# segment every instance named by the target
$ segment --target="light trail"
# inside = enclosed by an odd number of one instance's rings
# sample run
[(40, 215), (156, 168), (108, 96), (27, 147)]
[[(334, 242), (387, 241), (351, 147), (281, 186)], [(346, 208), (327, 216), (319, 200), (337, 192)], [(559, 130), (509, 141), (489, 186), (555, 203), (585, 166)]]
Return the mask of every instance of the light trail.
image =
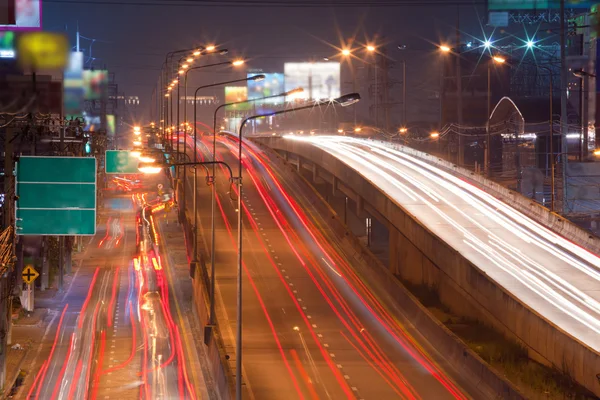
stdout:
[(600, 295), (592, 288), (600, 282), (600, 258), (552, 231), (468, 182), (416, 157), (405, 153), (386, 143), (346, 137), (323, 136), (319, 137), (293, 137), (288, 138), (310, 143), (339, 159), (354, 169), (406, 209), (436, 234), (531, 308), (596, 351), (600, 350)]
[[(418, 344), (406, 334), (394, 319), (373, 296), (363, 292), (367, 288), (359, 285), (360, 291), (345, 277), (338, 266), (345, 263), (333, 248), (327, 244), (328, 240), (319, 235), (319, 229), (312, 225), (306, 215), (282, 187), (268, 165), (250, 146), (246, 146), (243, 161), (246, 171), (272, 217), (296, 258), (306, 271), (326, 302), (357, 343), (352, 346), (360, 346), (363, 350), (358, 354), (371, 360), (368, 364), (377, 371), (392, 388), (404, 398), (420, 398), (416, 391), (402, 375), (394, 363), (366, 329), (364, 324), (354, 312), (356, 306), (347, 301), (347, 295), (341, 293), (323, 269), (325, 267), (343, 279), (343, 284), (350, 288), (359, 301), (385, 328), (412, 357), (435, 377), (451, 396), (458, 398), (465, 398), (460, 391), (453, 383), (424, 352)], [(307, 239), (301, 237), (296, 232), (300, 225), (301, 231), (306, 232), (311, 246), (316, 246), (323, 256), (312, 256), (313, 250), (308, 248), (304, 243)], [(258, 228), (244, 202), (243, 209), (261, 245), (263, 240), (257, 232)], [(417, 192), (406, 184), (401, 184), (396, 187), (403, 189), (405, 194), (417, 200)], [(230, 141), (222, 141), (237, 158), (237, 138)], [(272, 193), (284, 199), (285, 208), (279, 208), (280, 200), (272, 197)], [(260, 164), (262, 171), (255, 171), (253, 165), (254, 161)], [(348, 275), (352, 275), (351, 268), (345, 264), (344, 269)], [(435, 199), (435, 191), (429, 191), (429, 196)], [(290, 218), (301, 223), (289, 224)], [(325, 353), (323, 356), (328, 363), (329, 354)], [(352, 280), (361, 281), (355, 275)], [(290, 297), (294, 300), (294, 295), (290, 292)], [(274, 270), (279, 272), (273, 263)], [(302, 310), (299, 314), (304, 317)], [(317, 337), (314, 341), (319, 344)], [(307, 324), (310, 331), (311, 326)]]

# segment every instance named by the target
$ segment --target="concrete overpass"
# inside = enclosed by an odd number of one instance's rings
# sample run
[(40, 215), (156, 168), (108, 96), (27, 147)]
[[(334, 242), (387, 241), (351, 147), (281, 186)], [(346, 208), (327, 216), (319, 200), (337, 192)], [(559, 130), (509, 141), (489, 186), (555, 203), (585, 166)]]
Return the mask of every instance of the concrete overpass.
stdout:
[[(409, 199), (420, 191), (440, 201), (451, 196), (484, 196), (485, 192), (471, 185), (454, 194), (455, 189), (419, 187), (429, 179), (442, 180), (442, 173), (455, 168), (488, 189), (494, 185), (431, 157), (400, 146), (393, 150), (410, 157), (389, 165), (381, 164), (369, 170), (362, 168), (366, 159), (359, 159), (361, 152), (381, 156), (368, 141), (334, 149), (326, 144), (325, 138), (313, 143), (276, 137), (254, 138), (259, 143), (277, 151), (300, 170), (310, 170), (315, 181), (323, 180), (330, 183), (334, 193), (339, 191), (354, 201), (357, 215), (368, 213), (387, 225), (390, 235), (390, 267), (393, 273), (414, 284), (423, 284), (436, 288), (443, 303), (458, 315), (479, 320), (526, 347), (530, 357), (567, 373), (595, 394), (600, 396), (600, 334), (599, 307), (600, 259), (581, 247), (597, 252), (598, 240), (556, 216), (532, 206), (530, 201), (507, 191), (503, 195), (546, 226), (567, 234), (582, 247), (553, 236), (524, 215), (489, 196), (490, 212), (502, 212), (501, 218), (513, 218), (507, 232), (500, 232), (499, 227), (492, 224), (496, 217), (486, 215), (476, 201), (470, 210), (468, 202), (464, 202), (461, 218), (470, 219), (474, 225), (447, 235), (458, 218), (449, 213), (438, 220), (432, 211), (422, 212), (424, 204)], [(404, 162), (417, 164), (424, 161), (426, 165), (440, 164), (441, 169), (425, 171), (420, 179), (408, 174), (410, 167), (405, 171), (399, 170)], [(397, 196), (384, 188), (395, 173), (405, 177), (394, 184)], [(504, 259), (520, 258), (514, 261), (522, 270), (503, 271)], [(516, 242), (507, 237), (505, 245), (497, 246), (502, 235), (515, 236)], [(519, 236), (524, 229), (531, 238), (531, 243)], [(376, 169), (387, 170), (380, 180)], [(570, 270), (573, 261), (582, 267)], [(483, 221), (481, 226), (474, 226), (477, 218)], [(481, 241), (480, 248), (475, 248), (475, 241)], [(483, 239), (474, 236), (483, 232)], [(540, 245), (535, 242), (541, 234)], [(467, 190), (481, 191), (474, 194)]]

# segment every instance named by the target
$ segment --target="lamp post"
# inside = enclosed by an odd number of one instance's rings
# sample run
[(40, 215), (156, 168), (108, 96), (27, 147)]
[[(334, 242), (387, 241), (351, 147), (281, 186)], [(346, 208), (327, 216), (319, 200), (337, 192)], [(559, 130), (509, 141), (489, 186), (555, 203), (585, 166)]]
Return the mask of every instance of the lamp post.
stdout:
[[(213, 179), (212, 183), (211, 216), (211, 264), (210, 287), (210, 303), (209, 326), (215, 326), (215, 220), (216, 204), (215, 169), (214, 163), (212, 173)], [(303, 88), (298, 88), (290, 91), (274, 95), (258, 98), (250, 99), (243, 101), (227, 103), (219, 105), (214, 111), (213, 126), (213, 155), (215, 161), (216, 159), (216, 131), (217, 115), (219, 110), (225, 107), (230, 106), (261, 101), (274, 98), (285, 97), (302, 92)], [(197, 251), (197, 240), (194, 243), (194, 257), (196, 257)], [(197, 216), (195, 213), (195, 228), (197, 225)], [(197, 227), (196, 229), (196, 236), (197, 234)]]
[[(212, 67), (216, 66), (225, 65), (235, 64), (235, 61), (228, 61), (224, 62), (209, 64), (193, 67), (188, 67), (184, 69), (184, 126), (184, 137), (183, 152), (186, 153), (187, 149), (187, 130), (188, 126), (187, 117), (187, 77), (190, 70), (195, 70), (199, 69)], [(186, 192), (187, 192), (185, 183), (187, 179), (186, 169), (184, 169), (183, 174), (183, 205), (187, 204), (186, 199)], [(225, 49), (217, 53), (210, 53), (213, 54), (227, 54), (228, 51)], [(179, 152), (179, 136), (178, 134), (177, 146)], [(202, 51), (201, 54), (206, 54), (206, 51)], [(178, 116), (179, 114), (179, 106), (178, 108)], [(193, 178), (196, 179), (196, 174)], [(194, 153), (195, 155), (195, 148)], [(194, 105), (195, 108), (195, 102)]]
[(491, 177), (491, 139), (490, 124), (491, 102), (491, 67), (492, 63), (501, 64), (505, 63), (506, 60), (504, 58), (497, 56), (493, 56), (488, 63), (487, 74), (487, 106), (486, 129), (486, 162), (486, 174), (488, 178)]
[[(351, 71), (352, 83), (352, 88), (353, 92), (357, 92), (356, 72), (354, 68), (352, 57), (353, 57), (352, 53), (352, 49), (348, 48), (343, 48), (341, 51), (341, 56), (348, 59), (349, 67)], [(353, 107), (354, 121), (354, 126), (357, 126), (357, 112), (356, 107)], [(311, 96), (309, 96), (310, 100)]]
[[(194, 114), (193, 137), (194, 144), (193, 148), (194, 154), (194, 160), (197, 161), (197, 95), (199, 90), (207, 88), (242, 82), (263, 80), (266, 75), (259, 74), (246, 78), (222, 82), (201, 86), (196, 89), (194, 93)], [(193, 252), (193, 259), (190, 264), (190, 270), (195, 269), (198, 263), (197, 256), (197, 225), (198, 227), (197, 218), (197, 174), (194, 170), (194, 181), (193, 190), (194, 194), (193, 201), (194, 225)], [(214, 177), (215, 173), (214, 166), (217, 163), (213, 164), (212, 179), (212, 193), (215, 197)], [(214, 209), (213, 212), (213, 217), (212, 226), (214, 231)], [(213, 153), (213, 161), (216, 161), (216, 153)], [(214, 252), (212, 257), (214, 260)]]
[(555, 165), (553, 131), (553, 79), (552, 70), (546, 66), (538, 65), (536, 66), (548, 72), (549, 76), (549, 129), (550, 137), (549, 141), (550, 161), (551, 194), (550, 209), (551, 212), (554, 212), (555, 200)]
[(236, 400), (241, 400), (242, 396), (241, 389), (242, 379), (241, 375), (242, 371), (242, 235), (242, 215), (243, 211), (242, 206), (242, 148), (243, 128), (248, 121), (269, 116), (273, 116), (299, 110), (311, 109), (317, 106), (334, 103), (345, 107), (354, 104), (360, 100), (360, 95), (357, 93), (350, 93), (332, 101), (316, 101), (309, 105), (291, 109), (281, 110), (261, 115), (256, 115), (245, 118), (242, 122), (239, 129), (238, 170), (237, 184), (238, 188), (237, 206), (238, 212), (237, 218), (238, 240), (237, 280), (237, 318), (236, 355)]
[[(202, 51), (207, 49), (203, 46), (199, 46), (192, 48), (184, 49), (180, 49), (176, 50), (166, 53), (164, 62), (161, 68), (161, 76), (163, 75), (162, 71), (164, 68), (164, 78), (163, 85), (171, 80), (170, 68), (171, 59), (177, 54), (192, 52), (193, 55), (200, 55)], [(164, 118), (165, 122), (165, 126), (172, 125), (172, 120), (173, 119), (169, 120), (167, 111)], [(172, 111), (171, 113), (171, 118), (172, 116)]]
[[(184, 108), (184, 123), (188, 124), (187, 123), (187, 79), (189, 71), (195, 70), (212, 67), (224, 65), (229, 65), (234, 63), (234, 61), (227, 61), (218, 63), (208, 64), (192, 67), (185, 70), (184, 77), (184, 97), (186, 106)], [(229, 52), (227, 49), (223, 49), (218, 52), (212, 52), (208, 53), (205, 51), (200, 54), (212, 54), (225, 55)]]

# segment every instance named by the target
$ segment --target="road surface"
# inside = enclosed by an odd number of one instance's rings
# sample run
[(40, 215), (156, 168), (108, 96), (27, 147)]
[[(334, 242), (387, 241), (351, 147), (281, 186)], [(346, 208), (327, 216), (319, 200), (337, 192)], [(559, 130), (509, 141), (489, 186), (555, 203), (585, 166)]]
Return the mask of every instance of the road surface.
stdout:
[[(182, 328), (184, 316), (171, 304), (175, 299), (170, 290), (169, 274), (165, 273), (168, 264), (163, 261), (155, 217), (166, 212), (154, 195), (140, 192), (126, 195), (111, 195), (106, 197), (107, 217), (86, 250), (86, 257), (78, 271), (73, 284), (64, 295), (64, 309), (58, 318), (53, 344), (27, 395), (27, 399), (129, 399), (206, 398), (203, 382), (192, 382), (188, 374), (189, 358), (196, 357), (193, 351), (185, 351), (182, 342)], [(157, 179), (147, 177), (144, 182), (156, 188)]]
[[(353, 266), (353, 258), (340, 243), (342, 239), (329, 229), (319, 207), (314, 205), (302, 181), (282, 175), (272, 167), (273, 162), (252, 145), (247, 145), (243, 159), (245, 165), (243, 207), (244, 219), (243, 370), (255, 399), (306, 398), (336, 399), (345, 398), (372, 399), (405, 399), (486, 398), (483, 393), (445, 361), (430, 344), (426, 343), (397, 310), (391, 311), (388, 303), (379, 299), (376, 289), (365, 285)], [(237, 214), (234, 187), (230, 186), (226, 169), (221, 169), (217, 176), (216, 267), (217, 284), (227, 317), (235, 327), (236, 239), (235, 229)], [(198, 184), (199, 217), (203, 235), (210, 249), (210, 191), (205, 185), (204, 173), (200, 173)], [(237, 165), (237, 143), (235, 138), (219, 137), (217, 156), (231, 165)], [(197, 141), (199, 159), (209, 158), (212, 137)], [(189, 149), (194, 143), (188, 139)]]

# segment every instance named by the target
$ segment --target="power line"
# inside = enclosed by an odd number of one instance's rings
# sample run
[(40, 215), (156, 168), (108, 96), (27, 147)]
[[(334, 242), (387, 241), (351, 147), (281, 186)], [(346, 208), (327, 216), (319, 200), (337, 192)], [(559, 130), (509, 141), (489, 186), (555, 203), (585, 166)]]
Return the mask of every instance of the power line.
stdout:
[(292, 0), (288, 1), (282, 0), (153, 0), (131, 1), (97, 0), (93, 1), (79, 0), (45, 0), (46, 3), (67, 4), (94, 5), (148, 6), (165, 7), (194, 7), (205, 6), (225, 8), (248, 6), (248, 7), (254, 7), (295, 8), (330, 8), (334, 7), (345, 8), (364, 8), (375, 7), (379, 8), (392, 7), (425, 7), (434, 6), (441, 7), (472, 6), (485, 6), (486, 0), (456, 0), (452, 1), (440, 0), (374, 0), (367, 2), (360, 0), (332, 0), (326, 1), (312, 0), (304, 1)]

